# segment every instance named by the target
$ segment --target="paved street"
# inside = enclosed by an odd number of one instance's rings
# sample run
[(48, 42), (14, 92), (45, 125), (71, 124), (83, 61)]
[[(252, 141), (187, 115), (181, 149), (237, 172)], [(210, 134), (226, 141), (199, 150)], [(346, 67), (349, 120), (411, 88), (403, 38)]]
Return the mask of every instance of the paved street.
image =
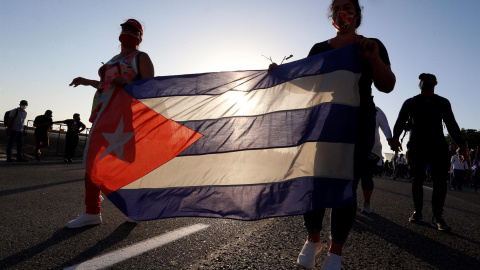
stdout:
[[(180, 218), (130, 223), (125, 223), (125, 217), (106, 199), (102, 204), (104, 221), (101, 225), (78, 229), (67, 229), (63, 227), (67, 222), (83, 212), (83, 168), (79, 161), (69, 164), (54, 159), (41, 162), (17, 163), (5, 163), (4, 138), (0, 150), (0, 269), (62, 269), (74, 266), (78, 269), (89, 269), (100, 267), (111, 269), (302, 269), (294, 264), (305, 239), (302, 216), (275, 218), (252, 222), (218, 219), (192, 218)], [(444, 233), (427, 226), (411, 224), (407, 219), (411, 212), (410, 184), (406, 181), (396, 181), (385, 178), (375, 180), (375, 189), (372, 204), (374, 213), (369, 215), (358, 214), (343, 255), (343, 269), (480, 269), (480, 196), (466, 187), (463, 192), (448, 191), (445, 209), (445, 220), (455, 229), (450, 233)], [(431, 207), (430, 203), (431, 191), (427, 182), (425, 189), (425, 218), (430, 219)], [(328, 215), (324, 222), (325, 231), (322, 235), (324, 243), (328, 242), (329, 220)], [(317, 270), (321, 267), (326, 251), (326, 247), (317, 257)], [(190, 234), (183, 233), (190, 229)]]

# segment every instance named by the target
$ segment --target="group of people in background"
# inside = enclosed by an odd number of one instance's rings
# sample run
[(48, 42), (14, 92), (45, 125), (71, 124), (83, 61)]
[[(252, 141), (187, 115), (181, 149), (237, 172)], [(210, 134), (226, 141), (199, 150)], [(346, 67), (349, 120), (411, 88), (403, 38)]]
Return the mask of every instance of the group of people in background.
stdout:
[[(51, 110), (46, 110), (43, 115), (38, 115), (33, 122), (33, 126), (35, 127), (34, 136), (34, 152), (33, 154), (36, 161), (41, 161), (41, 149), (50, 146), (50, 139), (48, 133), (52, 128), (53, 124), (63, 124), (67, 125), (66, 139), (64, 161), (71, 163), (75, 154), (75, 150), (78, 144), (79, 139), (79, 135), (86, 127), (80, 120), (80, 116), (77, 112), (73, 115), (73, 119), (68, 119), (60, 121), (52, 121), (53, 114)], [(28, 162), (28, 159), (24, 155), (24, 146), (25, 122), (27, 114), (26, 109), (29, 103), (25, 100), (22, 100), (18, 108), (13, 109), (6, 113), (5, 125), (8, 138), (6, 151), (7, 155), (6, 162), (13, 162), (12, 150), (15, 143), (17, 147), (16, 157), (15, 161), (20, 162)]]

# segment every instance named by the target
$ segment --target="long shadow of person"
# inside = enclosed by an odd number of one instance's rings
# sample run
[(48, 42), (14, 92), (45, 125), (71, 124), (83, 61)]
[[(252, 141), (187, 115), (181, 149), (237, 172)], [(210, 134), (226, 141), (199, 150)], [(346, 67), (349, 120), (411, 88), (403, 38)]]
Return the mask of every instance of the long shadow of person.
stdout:
[(99, 241), (94, 245), (63, 264), (58, 268), (62, 269), (74, 265), (78, 264), (84, 261), (89, 260), (99, 255), (103, 251), (119, 243), (128, 237), (129, 235), (137, 225), (136, 223), (131, 223), (125, 222), (117, 227), (111, 234)]
[(5, 269), (14, 266), (35, 256), (39, 254), (45, 250), (54, 246), (72, 237), (79, 235), (93, 227), (89, 226), (74, 230), (71, 230), (63, 228), (54, 232), (52, 236), (46, 240), (34, 246), (9, 256), (0, 261), (0, 269)]
[[(462, 252), (459, 250), (400, 225), (374, 213), (367, 216), (357, 215), (353, 231), (367, 232), (375, 235), (411, 254), (421, 260), (431, 265), (437, 269), (477, 269), (480, 264), (480, 260)], [(450, 236), (456, 237), (455, 233)]]

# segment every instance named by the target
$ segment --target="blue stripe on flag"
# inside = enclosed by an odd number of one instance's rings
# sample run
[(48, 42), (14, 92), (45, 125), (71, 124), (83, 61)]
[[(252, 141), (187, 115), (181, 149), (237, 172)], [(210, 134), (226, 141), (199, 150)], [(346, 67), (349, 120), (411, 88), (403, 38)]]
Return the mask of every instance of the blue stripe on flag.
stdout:
[[(251, 117), (235, 117), (201, 121), (183, 122), (179, 123), (204, 135), (201, 139), (182, 152), (179, 156), (206, 154), (246, 150), (297, 146), (307, 142), (317, 141), (339, 143), (354, 143), (356, 131), (356, 120), (358, 116), (358, 108), (344, 105), (327, 103), (318, 105), (312, 108), (299, 110), (275, 112), (269, 114)], [(350, 121), (351, 125), (345, 125)]]
[[(250, 149), (259, 149), (289, 147), (312, 141), (334, 147), (338, 160), (353, 160), (353, 150), (359, 108), (354, 105), (350, 106), (337, 103), (325, 103), (306, 109), (297, 104), (309, 104), (311, 96), (301, 94), (309, 91), (301, 91), (290, 96), (272, 95), (266, 107), (278, 101), (291, 105), (288, 111), (274, 111), (260, 115), (227, 117), (221, 112), (213, 119), (194, 121), (190, 118), (171, 119), (203, 134), (202, 138), (185, 150), (181, 155), (191, 155), (170, 161), (155, 170), (167, 170), (161, 175), (153, 174), (151, 170), (144, 173), (152, 176), (147, 182), (161, 183), (163, 175), (172, 175), (172, 180), (181, 171), (196, 177), (194, 181), (186, 176), (183, 186), (170, 188), (120, 189), (108, 194), (108, 198), (126, 215), (137, 220), (190, 216), (203, 217), (216, 217), (249, 220), (301, 214), (320, 207), (341, 207), (354, 201), (353, 182), (353, 167), (345, 170), (344, 166), (333, 166), (327, 162), (321, 162), (330, 168), (327, 174), (316, 174), (315, 160), (322, 160), (331, 157), (320, 151), (313, 151), (311, 147), (296, 147), (278, 150), (288, 150), (293, 159), (284, 164), (277, 155), (272, 164), (256, 162), (254, 168), (260, 168), (265, 175), (259, 177), (259, 170), (249, 170), (247, 175), (241, 173), (248, 161), (237, 159), (225, 159), (238, 154), (225, 152), (246, 150), (238, 153), (257, 155), (261, 152), (271, 159), (276, 150), (249, 152)], [(350, 95), (354, 101), (358, 101), (354, 87), (358, 82), (358, 75), (361, 71), (361, 52), (358, 46), (349, 46), (279, 66), (271, 72), (255, 71), (222, 72), (152, 78), (129, 84), (124, 90), (131, 96), (139, 100), (145, 99), (162, 104), (153, 98), (204, 95), (220, 95), (230, 90), (259, 91), (297, 79), (311, 76), (339, 71), (335, 75), (348, 74), (339, 78), (347, 84), (338, 83), (338, 76), (319, 76), (318, 83), (322, 80), (331, 80), (331, 95)], [(195, 96), (188, 105), (181, 102), (182, 98), (176, 99), (166, 108), (175, 112), (187, 110), (195, 106), (206, 112), (217, 112), (221, 104), (210, 102), (195, 104)], [(272, 178), (273, 172), (281, 166), (295, 165), (295, 158), (304, 154), (308, 157), (292, 168), (287, 174), (297, 178), (287, 180), (283, 175)], [(221, 170), (217, 172), (217, 168), (234, 172), (238, 179), (227, 183), (265, 183), (258, 184), (227, 186)], [(196, 160), (208, 173), (199, 173), (194, 166), (185, 166), (185, 160)], [(133, 187), (142, 187), (142, 178), (132, 179), (130, 183), (138, 181)], [(175, 144), (174, 137), (157, 138)], [(154, 151), (144, 151), (153, 158), (159, 154)], [(209, 163), (209, 158), (216, 161), (206, 166), (202, 162)], [(285, 89), (280, 87), (274, 91), (281, 91)], [(207, 153), (217, 153), (214, 155), (201, 155)], [(326, 175), (326, 177), (313, 177), (316, 175)], [(140, 122), (141, 116), (133, 120)], [(342, 143), (344, 147), (339, 147), (336, 143)], [(112, 176), (109, 181), (117, 180)], [(133, 164), (140, 167), (145, 164)]]
[(109, 199), (126, 215), (135, 220), (149, 220), (161, 218), (180, 217), (204, 217), (227, 218), (243, 220), (255, 220), (272, 217), (295, 215), (301, 214), (320, 207), (340, 207), (354, 202), (352, 187), (353, 181), (337, 179), (319, 178), (302, 178), (279, 183), (242, 186), (227, 186), (193, 187), (161, 189), (121, 189), (108, 195)]
[(297, 78), (328, 73), (339, 70), (346, 70), (355, 73), (361, 73), (361, 62), (360, 51), (357, 46), (349, 46), (338, 50), (334, 50), (278, 66), (278, 67), (269, 73), (265, 70), (252, 71), (219, 72), (188, 75), (157, 77), (146, 80), (137, 81), (126, 86), (125, 91), (131, 96), (138, 99), (154, 98), (172, 96), (207, 95), (219, 95), (228, 91), (237, 86), (242, 85), (243, 91), (248, 91), (268, 88)]

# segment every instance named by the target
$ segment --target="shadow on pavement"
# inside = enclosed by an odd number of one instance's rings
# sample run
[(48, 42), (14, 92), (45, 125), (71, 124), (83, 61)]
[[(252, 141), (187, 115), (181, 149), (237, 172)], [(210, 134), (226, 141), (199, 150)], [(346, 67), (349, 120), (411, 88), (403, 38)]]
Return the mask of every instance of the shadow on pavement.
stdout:
[[(34, 160), (27, 162), (6, 162), (3, 160), (1, 160), (0, 167), (0, 168), (19, 167), (30, 167), (49, 166), (53, 166), (51, 165), (57, 166), (64, 163), (63, 161), (51, 162), (52, 161), (46, 162), (42, 162), (32, 161)], [(71, 165), (68, 163), (64, 165), (67, 166)]]
[(55, 186), (67, 184), (84, 181), (83, 177), (82, 179), (66, 180), (68, 181), (58, 182), (52, 183), (34, 186), (28, 187), (5, 190), (0, 191), (0, 197), (6, 196), (19, 193), (31, 191), (50, 187)]
[[(377, 236), (407, 252), (438, 269), (476, 269), (480, 264), (480, 260), (470, 256), (444, 244), (412, 230), (404, 227), (374, 213), (367, 216), (361, 215), (357, 215), (355, 224), (352, 230), (359, 231), (366, 231)], [(455, 234), (447, 234), (453, 237), (459, 237)], [(463, 235), (461, 239), (466, 239)], [(477, 242), (473, 240), (474, 243), (479, 243)], [(413, 226), (418, 226), (413, 224)], [(442, 232), (437, 232), (441, 234)]]
[(103, 239), (99, 241), (93, 246), (87, 249), (62, 265), (58, 267), (62, 269), (64, 268), (75, 265), (94, 258), (98, 256), (103, 251), (114, 245), (119, 243), (126, 238), (127, 238), (130, 233), (138, 224), (126, 222), (117, 227), (112, 233)]
[(5, 269), (9, 267), (12, 267), (35, 256), (39, 254), (45, 250), (62, 242), (70, 238), (78, 235), (93, 227), (91, 226), (89, 227), (85, 227), (80, 229), (74, 230), (63, 228), (55, 232), (50, 238), (45, 241), (34, 246), (12, 255), (7, 257), (0, 262), (0, 269)]

